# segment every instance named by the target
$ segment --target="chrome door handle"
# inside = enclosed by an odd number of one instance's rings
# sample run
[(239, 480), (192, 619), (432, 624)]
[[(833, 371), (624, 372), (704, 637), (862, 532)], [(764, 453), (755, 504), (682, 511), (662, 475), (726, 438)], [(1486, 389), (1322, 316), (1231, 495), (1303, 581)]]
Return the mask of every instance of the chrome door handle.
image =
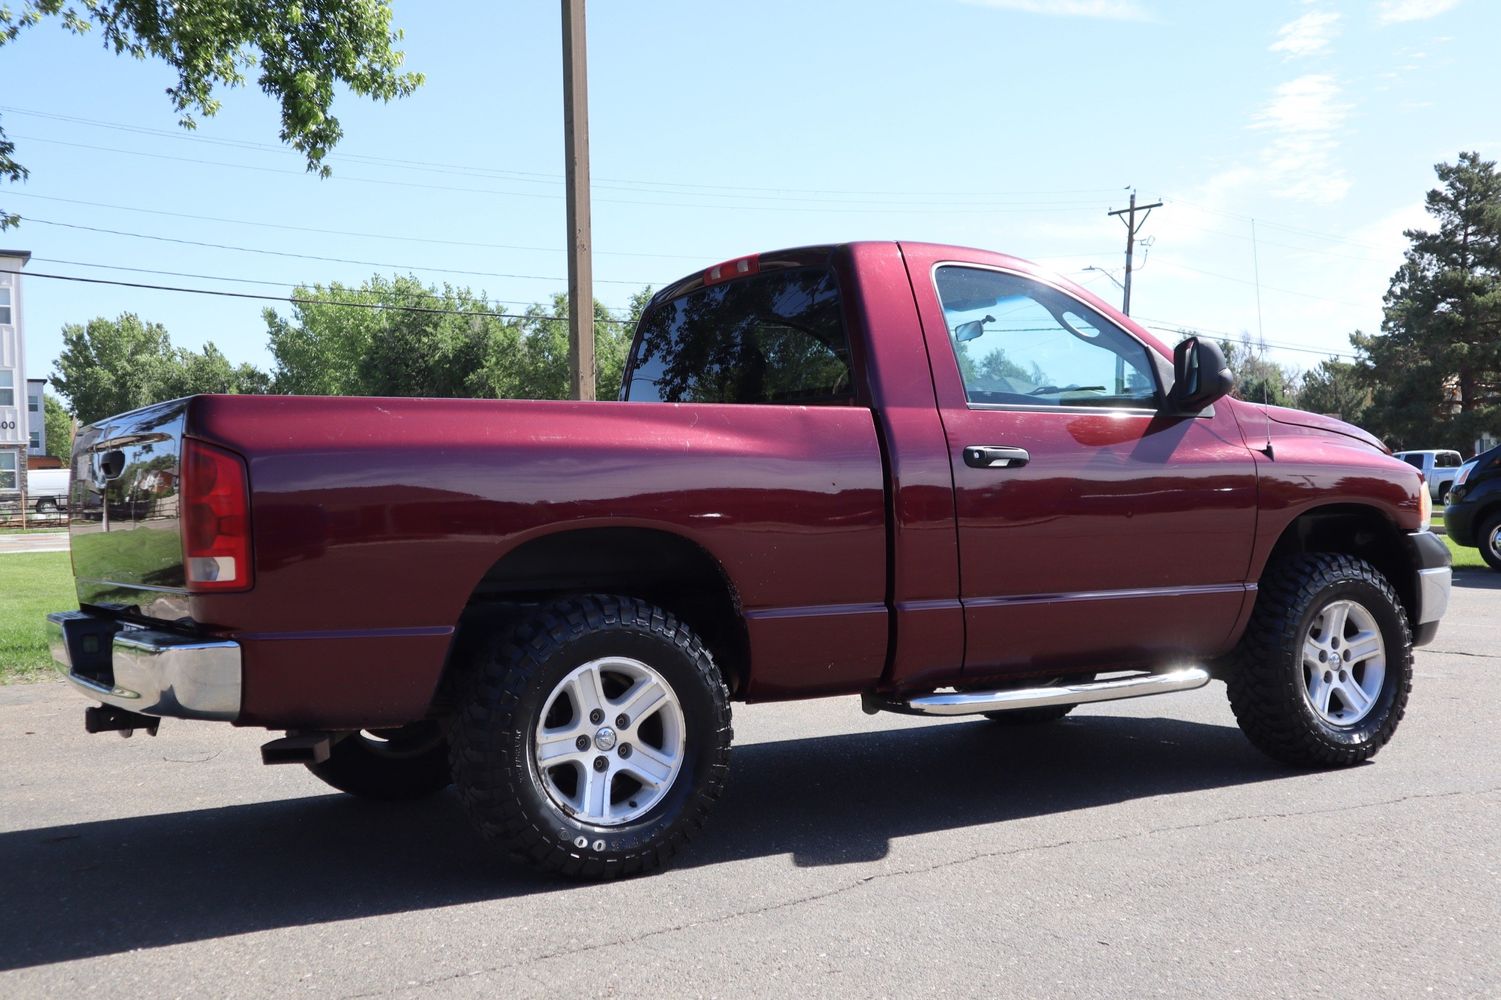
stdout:
[(1018, 468), (1027, 464), (1030, 460), (1030, 455), (1025, 449), (1005, 446), (969, 446), (964, 448), (963, 455), (965, 464), (973, 468), (992, 469)]

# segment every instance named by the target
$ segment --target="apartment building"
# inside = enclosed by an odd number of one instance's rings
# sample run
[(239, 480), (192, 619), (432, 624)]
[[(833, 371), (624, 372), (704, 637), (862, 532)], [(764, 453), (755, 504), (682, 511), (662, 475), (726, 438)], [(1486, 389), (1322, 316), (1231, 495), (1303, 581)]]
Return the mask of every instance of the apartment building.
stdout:
[(19, 499), (25, 480), (30, 440), (27, 399), (28, 384), (25, 377), (21, 274), (31, 255), (26, 251), (0, 249), (0, 508)]

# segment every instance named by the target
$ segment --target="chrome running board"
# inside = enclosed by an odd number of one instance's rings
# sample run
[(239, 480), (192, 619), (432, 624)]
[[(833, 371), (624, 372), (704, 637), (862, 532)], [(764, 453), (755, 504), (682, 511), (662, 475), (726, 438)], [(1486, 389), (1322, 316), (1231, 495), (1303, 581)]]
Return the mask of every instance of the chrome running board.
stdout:
[(957, 716), (1009, 710), (1109, 701), (1198, 689), (1210, 681), (1210, 673), (1200, 668), (1186, 668), (1166, 673), (1137, 675), (1100, 681), (989, 691), (972, 691), (929, 694), (901, 701), (867, 693), (862, 696), (862, 707), (869, 715), (882, 711), (927, 716)]

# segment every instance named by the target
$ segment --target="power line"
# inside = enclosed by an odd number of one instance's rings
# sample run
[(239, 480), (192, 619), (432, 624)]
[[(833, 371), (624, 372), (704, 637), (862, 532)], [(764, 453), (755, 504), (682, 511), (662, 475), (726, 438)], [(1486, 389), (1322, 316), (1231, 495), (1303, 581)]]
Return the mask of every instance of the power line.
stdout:
[[(0, 105), (0, 111), (45, 119), (171, 139), (294, 155), (281, 145), (118, 123), (4, 105)], [(664, 188), (686, 188), (707, 191), (743, 192), (760, 192), (776, 196), (795, 194), (849, 196), (933, 196), (931, 191), (906, 191), (798, 188), (782, 186), (766, 187), (618, 178), (598, 178), (595, 184), (635, 185), (646, 191)], [(543, 172), (512, 171), (471, 165), (393, 158), (340, 151), (336, 154), (342, 159), (381, 165), (509, 179), (534, 183), (563, 184), (563, 175)], [(1039, 189), (1002, 192), (944, 192), (942, 196), (956, 198), (992, 197), (998, 194), (1026, 195), (1107, 194), (1114, 188), (1074, 188), (1070, 189)]]
[[(600, 198), (601, 202), (624, 205), (674, 208), (838, 214), (952, 214), (1048, 212), (1099, 205), (1099, 200), (1050, 203), (1004, 202), (958, 204), (950, 202), (924, 203), (911, 202), (906, 208), (870, 207), (858, 202), (842, 202), (839, 207), (822, 208), (809, 206), (733, 205), (713, 202), (703, 203)], [(11, 139), (192, 164), (276, 174), (303, 176), (305, 171), (201, 159), (40, 137), (11, 134)], [(333, 175), (332, 180), (437, 191), (550, 200), (562, 200), (563, 194), (508, 191), (491, 188), (477, 188), (363, 177), (342, 173)], [(733, 198), (738, 196), (705, 194), (689, 196)], [(794, 199), (767, 199), (773, 201), (785, 201)]]
[[(224, 217), (208, 216), (67, 198), (7, 190), (4, 197), (21, 197), (89, 207), (126, 211), (159, 216), (324, 235), (393, 240), (405, 243), (421, 243), (469, 248), (510, 250), (534, 252), (563, 253), (562, 247), (544, 247), (428, 238), (389, 232), (382, 233), (336, 230)], [(594, 250), (596, 255), (602, 255), (689, 260), (702, 262), (714, 255), (663, 254), (629, 251)]]
[[(566, 281), (563, 277), (478, 271), (372, 261), (254, 248), (146, 234), (43, 219), (25, 215), (24, 221), (39, 224), (168, 243), (331, 263), (351, 264), (398, 270), (421, 271), (476, 277), (489, 277), (527, 280)], [(597, 279), (602, 283), (608, 283), (646, 287), (655, 283), (649, 281), (626, 279)]]
[[(397, 305), (292, 296), (276, 296), (255, 293), (161, 285), (31, 271), (11, 271), (0, 269), (0, 273), (18, 274), (28, 279), (35, 278), (99, 285), (260, 301), (279, 302), (297, 305), (321, 305), (435, 315), (453, 315), (471, 317), (485, 317), (523, 321), (568, 322), (568, 316), (529, 316), (518, 314)], [(613, 319), (596, 319), (597, 323), (608, 325), (628, 325), (628, 321)]]
[[(273, 287), (305, 287), (310, 283), (303, 281), (272, 281), (229, 276), (165, 270), (121, 265), (33, 256), (31, 260), (36, 262), (102, 269), (134, 273)], [(533, 300), (506, 300), (473, 295), (470, 301), (486, 305), (511, 305), (530, 306), (538, 304)], [(405, 293), (421, 298), (442, 299), (441, 295), (426, 291)]]

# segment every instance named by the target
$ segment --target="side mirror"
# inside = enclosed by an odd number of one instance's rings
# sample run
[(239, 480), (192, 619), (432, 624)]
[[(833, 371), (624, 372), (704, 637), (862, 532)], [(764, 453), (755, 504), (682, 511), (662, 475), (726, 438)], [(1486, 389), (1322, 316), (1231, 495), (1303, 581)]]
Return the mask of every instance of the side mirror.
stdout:
[(1228, 367), (1221, 348), (1214, 342), (1191, 337), (1179, 343), (1174, 350), (1174, 383), (1168, 393), (1168, 404), (1171, 411), (1181, 414), (1197, 414), (1228, 393), (1234, 385), (1234, 378)]

